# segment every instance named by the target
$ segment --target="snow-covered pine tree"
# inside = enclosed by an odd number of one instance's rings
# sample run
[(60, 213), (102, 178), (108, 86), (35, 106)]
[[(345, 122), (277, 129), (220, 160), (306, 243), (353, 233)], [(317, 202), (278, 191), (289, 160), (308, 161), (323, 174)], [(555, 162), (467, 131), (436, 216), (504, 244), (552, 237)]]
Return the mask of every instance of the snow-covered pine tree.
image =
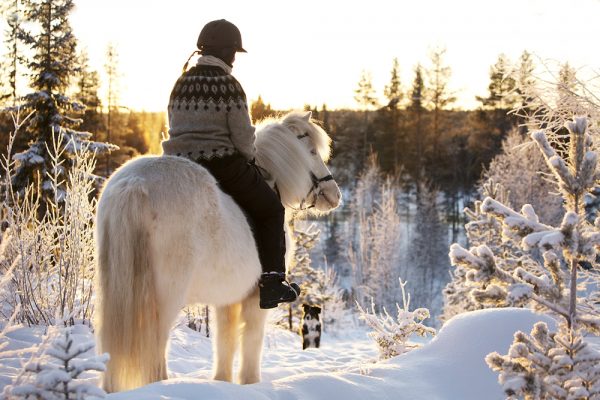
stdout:
[[(464, 210), (466, 216), (469, 221), (465, 226), (465, 230), (469, 245), (474, 247), (486, 244), (499, 260), (527, 257), (511, 242), (501, 240), (502, 225), (497, 219), (481, 211), (482, 201), (477, 199), (472, 207)], [(484, 303), (477, 301), (473, 293), (485, 289), (487, 284), (472, 283), (469, 278), (469, 269), (457, 265), (451, 273), (452, 279), (446, 286), (444, 290), (444, 307), (441, 320), (445, 321), (460, 313), (492, 307), (499, 307), (507, 305), (503, 303)], [(484, 199), (488, 197), (510, 205), (509, 194), (501, 184), (489, 180), (481, 187), (481, 195)], [(514, 264), (509, 264), (505, 267), (509, 269)]]
[(558, 319), (559, 331), (554, 335), (549, 335), (546, 323), (537, 324), (530, 336), (518, 331), (507, 357), (492, 352), (486, 359), (491, 368), (500, 372), (500, 381), (509, 399), (600, 399), (600, 369), (598, 365), (600, 354), (585, 345), (584, 332), (600, 333), (600, 320), (597, 306), (587, 298), (578, 296), (585, 288), (580, 277), (580, 263), (587, 262), (594, 266), (600, 244), (600, 218), (591, 224), (587, 221), (583, 204), (584, 196), (597, 179), (597, 153), (593, 150), (591, 135), (587, 134), (588, 119), (580, 116), (565, 124), (569, 133), (567, 151), (563, 157), (551, 146), (545, 131), (532, 132), (531, 137), (536, 142), (553, 174), (565, 204), (566, 213), (560, 226), (552, 226), (541, 223), (533, 208), (527, 204), (518, 212), (490, 197), (484, 199), (481, 210), (502, 222), (504, 240), (512, 242), (526, 252), (538, 249), (543, 252), (541, 262), (531, 257), (527, 268), (517, 259), (502, 259), (485, 244), (467, 250), (456, 244), (452, 245), (450, 254), (453, 264), (468, 269), (468, 279), (474, 284), (483, 284), (480, 291), (473, 294), (479, 302), (505, 302), (510, 305), (521, 305), (529, 301), (539, 309), (550, 313)]
[(600, 400), (600, 353), (591, 349), (588, 343), (584, 342), (583, 335), (579, 332), (573, 333), (567, 329), (565, 324), (561, 324), (558, 332), (549, 332), (547, 323), (539, 322), (534, 327), (529, 335), (522, 332), (515, 333), (514, 340), (507, 355), (503, 356), (495, 352), (488, 355), (485, 360), (493, 370), (499, 372), (499, 381), (509, 399), (564, 400)]
[(589, 261), (594, 264), (600, 240), (600, 218), (592, 225), (586, 221), (583, 203), (584, 193), (591, 188), (596, 178), (597, 153), (592, 150), (592, 138), (586, 133), (587, 118), (577, 118), (566, 124), (569, 131), (569, 152), (566, 159), (560, 157), (550, 144), (544, 131), (535, 131), (531, 136), (538, 145), (555, 177), (567, 211), (560, 226), (555, 227), (541, 223), (533, 208), (526, 204), (519, 213), (489, 197), (484, 200), (481, 207), (482, 211), (498, 219), (503, 225), (502, 237), (527, 252), (537, 248), (543, 252), (543, 262), (529, 258), (525, 266), (521, 259), (503, 259), (497, 255), (485, 244), (467, 250), (456, 244), (452, 245), (450, 255), (453, 265), (467, 267), (469, 282), (480, 286), (481, 290), (472, 292), (479, 302), (505, 302), (510, 305), (521, 305), (531, 300), (542, 309), (563, 317), (572, 330), (579, 325), (595, 332), (600, 332), (600, 318), (588, 311), (594, 308), (586, 298), (577, 298), (579, 262)]
[(30, 183), (35, 182), (37, 190), (46, 198), (62, 201), (64, 197), (62, 182), (59, 188), (54, 186), (48, 176), (52, 172), (49, 150), (56, 143), (61, 143), (64, 149), (58, 171), (62, 177), (66, 177), (74, 152), (82, 150), (99, 153), (116, 149), (114, 145), (90, 141), (91, 134), (73, 129), (82, 121), (69, 115), (83, 111), (84, 107), (81, 103), (72, 100), (65, 94), (76, 67), (76, 40), (69, 23), (69, 15), (74, 6), (72, 0), (23, 0), (25, 21), (33, 27), (30, 31), (20, 31), (20, 38), (29, 46), (33, 54), (27, 65), (30, 72), (30, 86), (34, 91), (24, 96), (20, 108), (27, 111), (34, 110), (35, 112), (26, 129), (31, 146), (25, 151), (14, 155), (17, 165), (13, 179), (13, 186), (16, 191), (22, 191)]
[(6, 388), (4, 394), (13, 399), (67, 400), (71, 399), (83, 400), (90, 396), (103, 398), (106, 394), (102, 389), (82, 378), (82, 374), (91, 371), (104, 371), (106, 362), (110, 359), (108, 354), (88, 356), (84, 355), (95, 347), (95, 343), (91, 341), (77, 343), (71, 327), (61, 330), (40, 358), (30, 362), (25, 367), (25, 373), (17, 377), (16, 382)]
[(423, 336), (436, 334), (436, 329), (426, 326), (421, 322), (430, 317), (429, 310), (425, 308), (420, 308), (410, 311), (410, 295), (406, 293), (406, 282), (399, 281), (402, 293), (403, 307), (396, 303), (397, 315), (395, 320), (389, 313), (384, 306), (381, 313), (377, 313), (375, 304), (371, 298), (371, 309), (363, 309), (359, 302), (356, 303), (359, 313), (359, 318), (364, 321), (373, 330), (367, 334), (377, 343), (381, 360), (388, 359), (405, 353), (420, 346), (409, 341), (413, 335)]
[(417, 196), (416, 213), (413, 226), (413, 234), (409, 246), (409, 258), (408, 263), (409, 269), (399, 274), (405, 276), (408, 282), (408, 289), (413, 295), (413, 304), (417, 307), (428, 307), (434, 319), (440, 314), (443, 305), (442, 290), (448, 281), (450, 267), (447, 252), (448, 239), (447, 228), (440, 218), (438, 207), (438, 192), (428, 184), (420, 182), (419, 195)]

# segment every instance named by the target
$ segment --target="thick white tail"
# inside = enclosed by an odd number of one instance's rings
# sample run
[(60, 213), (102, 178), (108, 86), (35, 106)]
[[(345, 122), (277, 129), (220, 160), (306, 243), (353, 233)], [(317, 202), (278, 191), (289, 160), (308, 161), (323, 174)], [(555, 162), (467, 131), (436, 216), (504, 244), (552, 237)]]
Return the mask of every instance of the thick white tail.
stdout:
[(161, 320), (161, 314), (157, 299), (151, 252), (150, 230), (146, 225), (152, 220), (148, 194), (143, 179), (136, 178), (116, 182), (102, 194), (97, 219), (98, 271), (98, 299), (96, 313), (100, 352), (109, 352), (110, 357), (103, 381), (103, 388), (108, 392), (127, 390), (167, 378), (165, 351), (169, 328)]

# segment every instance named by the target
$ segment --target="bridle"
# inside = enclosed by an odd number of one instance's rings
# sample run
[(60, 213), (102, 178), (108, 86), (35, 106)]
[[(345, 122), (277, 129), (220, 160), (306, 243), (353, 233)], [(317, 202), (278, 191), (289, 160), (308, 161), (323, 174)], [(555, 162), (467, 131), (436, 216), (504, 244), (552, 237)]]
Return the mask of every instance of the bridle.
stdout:
[[(334, 180), (332, 174), (327, 175), (323, 177), (319, 178), (315, 175), (313, 171), (310, 171), (310, 176), (312, 185), (305, 197), (301, 200), (299, 208), (289, 207), (295, 211), (302, 211), (310, 209), (315, 207), (319, 196), (323, 196), (323, 191), (319, 187), (320, 183), (329, 181)], [(303, 134), (297, 135), (297, 139), (301, 140), (309, 136), (308, 132)], [(274, 189), (281, 200), (281, 196), (278, 188), (276, 182), (274, 182)], [(306, 200), (311, 199), (310, 203)]]
[[(323, 191), (319, 189), (319, 184), (323, 182), (329, 181), (334, 179), (331, 174), (325, 176), (321, 178), (317, 178), (317, 176), (310, 170), (311, 182), (312, 180), (312, 186), (308, 193), (302, 200), (298, 209), (293, 209), (297, 211), (306, 210), (315, 207), (318, 197), (323, 195)], [(312, 196), (312, 202), (305, 207), (303, 206), (306, 204), (306, 200)]]

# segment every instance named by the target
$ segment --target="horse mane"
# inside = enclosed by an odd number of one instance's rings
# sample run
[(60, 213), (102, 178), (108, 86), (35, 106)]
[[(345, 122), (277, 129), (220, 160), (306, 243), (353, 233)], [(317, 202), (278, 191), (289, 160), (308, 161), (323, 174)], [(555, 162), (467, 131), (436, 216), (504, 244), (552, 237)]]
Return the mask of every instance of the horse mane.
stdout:
[(257, 127), (256, 136), (256, 160), (258, 165), (268, 171), (272, 178), (276, 183), (284, 204), (290, 206), (298, 206), (306, 195), (309, 189), (311, 166), (314, 162), (310, 151), (302, 141), (298, 139), (298, 135), (308, 133), (321, 157), (325, 161), (329, 158), (331, 140), (325, 131), (313, 122), (308, 122), (302, 113), (292, 112), (280, 119), (269, 119), (261, 121)]

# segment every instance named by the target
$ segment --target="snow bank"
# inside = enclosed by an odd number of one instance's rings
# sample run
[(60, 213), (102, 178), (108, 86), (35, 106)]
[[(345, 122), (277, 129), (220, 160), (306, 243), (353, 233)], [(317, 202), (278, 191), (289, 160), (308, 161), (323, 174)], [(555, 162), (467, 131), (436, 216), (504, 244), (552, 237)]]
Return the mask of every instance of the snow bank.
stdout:
[[(360, 355), (365, 359), (373, 358), (376, 353), (375, 345), (362, 338), (325, 338), (323, 347), (303, 352), (299, 347), (298, 337), (288, 332), (271, 333), (266, 339), (263, 383), (244, 386), (209, 380), (210, 372), (208, 360), (190, 360), (188, 366), (202, 364), (204, 369), (190, 374), (176, 374), (176, 378), (146, 386), (132, 391), (113, 394), (107, 397), (112, 400), (177, 399), (189, 399), (300, 400), (362, 400), (366, 399), (425, 400), (485, 400), (504, 399), (496, 374), (487, 367), (483, 358), (490, 352), (497, 351), (504, 355), (512, 341), (513, 333), (518, 330), (529, 332), (536, 321), (544, 320), (552, 324), (550, 319), (526, 309), (507, 308), (477, 311), (456, 316), (444, 325), (437, 337), (420, 349), (384, 362), (374, 363), (359, 361)], [(174, 338), (170, 354), (178, 359), (169, 361), (169, 368), (184, 368), (185, 353), (198, 346), (198, 354), (208, 354), (208, 341), (199, 337), (189, 342), (181, 330)]]

